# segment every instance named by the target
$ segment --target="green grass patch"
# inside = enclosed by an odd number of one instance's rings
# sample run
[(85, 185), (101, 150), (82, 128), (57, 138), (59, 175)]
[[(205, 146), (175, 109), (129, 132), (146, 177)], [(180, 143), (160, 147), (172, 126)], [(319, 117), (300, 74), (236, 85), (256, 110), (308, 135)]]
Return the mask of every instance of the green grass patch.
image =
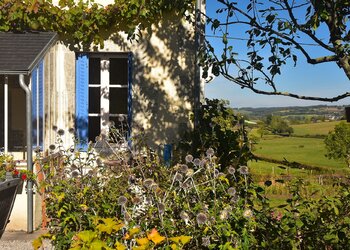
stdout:
[(289, 161), (295, 161), (300, 163), (312, 165), (321, 167), (325, 169), (325, 171), (329, 171), (333, 173), (338, 172), (348, 172), (347, 166), (344, 162), (336, 160), (326, 158), (325, 156), (326, 152), (324, 144), (323, 139), (311, 138), (287, 137), (265, 136), (259, 141), (257, 145), (255, 145), (255, 149), (254, 154), (260, 155), (279, 160), (285, 159)]
[(335, 125), (339, 124), (341, 122), (339, 121), (331, 121), (329, 122), (322, 122), (305, 124), (291, 125), (294, 131), (294, 135), (300, 136), (313, 135), (327, 135), (329, 131), (333, 130)]

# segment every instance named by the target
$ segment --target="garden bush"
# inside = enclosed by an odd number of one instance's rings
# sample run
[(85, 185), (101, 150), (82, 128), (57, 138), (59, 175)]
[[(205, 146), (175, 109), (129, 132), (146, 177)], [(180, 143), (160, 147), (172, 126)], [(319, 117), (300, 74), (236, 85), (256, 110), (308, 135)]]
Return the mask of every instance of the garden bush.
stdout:
[[(333, 197), (323, 197), (317, 200), (303, 194), (303, 181), (297, 179), (290, 187), (290, 198), (282, 205), (272, 208), (265, 194), (264, 188), (257, 185), (251, 180), (248, 167), (244, 165), (218, 165), (214, 148), (208, 147), (200, 158), (187, 154), (184, 161), (169, 167), (163, 166), (155, 153), (144, 145), (140, 146), (136, 143), (130, 148), (123, 137), (111, 144), (108, 136), (99, 136), (94, 144), (90, 144), (88, 151), (84, 153), (80, 152), (75, 144), (65, 149), (59, 136), (57, 144), (50, 147), (52, 151), (48, 158), (40, 160), (45, 177), (40, 188), (45, 190), (46, 213), (49, 220), (48, 233), (38, 238), (34, 243), (35, 249), (40, 247), (42, 239), (49, 238), (56, 249), (251, 249), (348, 249), (350, 239), (350, 191), (348, 179), (338, 182), (338, 193)], [(272, 181), (266, 181), (264, 186), (271, 186)]]
[(247, 162), (253, 158), (251, 151), (252, 143), (248, 136), (245, 126), (243, 116), (234, 113), (233, 109), (228, 107), (228, 102), (226, 101), (215, 99), (205, 99), (205, 103), (201, 107), (199, 114), (199, 125), (195, 130), (184, 133), (178, 147), (178, 152), (181, 156), (182, 160), (189, 153), (197, 157), (204, 156), (207, 149), (211, 148), (215, 149), (216, 155), (218, 159), (219, 168), (223, 171), (225, 167), (232, 165), (236, 167), (247, 164)]

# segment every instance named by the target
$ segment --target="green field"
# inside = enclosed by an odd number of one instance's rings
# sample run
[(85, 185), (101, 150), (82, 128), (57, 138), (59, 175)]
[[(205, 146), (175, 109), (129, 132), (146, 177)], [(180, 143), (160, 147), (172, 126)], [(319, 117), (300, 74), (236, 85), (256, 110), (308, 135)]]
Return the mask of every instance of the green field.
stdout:
[(336, 160), (331, 160), (325, 157), (326, 152), (324, 144), (323, 139), (310, 138), (292, 137), (283, 137), (269, 136), (265, 136), (258, 143), (255, 147), (254, 154), (260, 155), (279, 160), (283, 160), (294, 161), (305, 164), (309, 165), (318, 166), (327, 169), (331, 169), (337, 171), (348, 168), (344, 162)]
[[(308, 165), (320, 167), (324, 170), (320, 171), (305, 169), (298, 169), (262, 161), (252, 161), (248, 163), (251, 172), (254, 179), (262, 185), (267, 180), (283, 179), (287, 182), (296, 178), (303, 178), (308, 184), (307, 192), (319, 191), (319, 194), (325, 195), (333, 193), (332, 183), (340, 176), (348, 175), (350, 172), (344, 161), (329, 159), (325, 156), (326, 152), (323, 139), (300, 137), (284, 137), (273, 135), (266, 135), (258, 141), (253, 150), (254, 154), (277, 160), (286, 160), (290, 162), (297, 162)], [(309, 135), (326, 135), (338, 122), (324, 122), (317, 123), (298, 125), (293, 126), (295, 132), (298, 136)], [(266, 190), (272, 200), (277, 204), (288, 196), (287, 185), (276, 183), (266, 189)]]
[(340, 121), (333, 121), (329, 122), (323, 122), (306, 124), (292, 125), (290, 126), (292, 127), (294, 131), (294, 135), (300, 136), (311, 135), (327, 135), (329, 131), (333, 130), (335, 125), (339, 124)]

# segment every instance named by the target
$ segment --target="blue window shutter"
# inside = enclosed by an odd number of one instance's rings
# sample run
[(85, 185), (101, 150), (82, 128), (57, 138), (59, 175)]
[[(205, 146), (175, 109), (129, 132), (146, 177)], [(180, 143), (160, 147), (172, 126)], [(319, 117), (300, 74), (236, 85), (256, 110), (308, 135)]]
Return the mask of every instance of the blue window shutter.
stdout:
[(88, 95), (89, 73), (89, 59), (87, 54), (77, 54), (76, 57), (76, 118), (75, 123), (77, 135), (79, 142), (79, 147), (84, 150), (87, 150), (88, 140), (88, 101), (89, 97)]
[(39, 102), (38, 105), (39, 105), (38, 109), (39, 113), (37, 117), (38, 117), (39, 121), (39, 129), (38, 127), (39, 136), (38, 147), (39, 145), (41, 149), (43, 149), (43, 145), (44, 131), (43, 127), (44, 119), (44, 63), (43, 61), (39, 64), (38, 73), (39, 74), (38, 81), (38, 91), (39, 99), (38, 97)]
[(38, 132), (37, 123), (37, 96), (38, 98), (37, 84), (38, 68), (35, 68), (32, 72), (31, 78), (31, 82), (32, 100), (32, 139), (33, 144), (35, 147), (38, 146), (37, 136)]
[(133, 57), (132, 53), (129, 53), (128, 56), (128, 107), (127, 105), (128, 110), (128, 114), (127, 114), (129, 129), (128, 133), (128, 137), (130, 137), (131, 133), (132, 119), (132, 82), (133, 70), (132, 72), (133, 66)]
[(171, 165), (172, 151), (172, 145), (170, 144), (165, 144), (164, 147), (163, 153), (163, 157), (165, 165), (169, 167)]

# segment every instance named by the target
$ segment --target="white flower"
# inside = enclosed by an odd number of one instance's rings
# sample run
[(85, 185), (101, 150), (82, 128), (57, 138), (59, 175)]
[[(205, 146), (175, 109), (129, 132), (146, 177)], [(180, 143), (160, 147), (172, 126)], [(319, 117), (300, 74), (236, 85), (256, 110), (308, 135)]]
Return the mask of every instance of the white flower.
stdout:
[(246, 218), (251, 218), (253, 215), (253, 213), (251, 209), (245, 209), (243, 213), (243, 216)]

